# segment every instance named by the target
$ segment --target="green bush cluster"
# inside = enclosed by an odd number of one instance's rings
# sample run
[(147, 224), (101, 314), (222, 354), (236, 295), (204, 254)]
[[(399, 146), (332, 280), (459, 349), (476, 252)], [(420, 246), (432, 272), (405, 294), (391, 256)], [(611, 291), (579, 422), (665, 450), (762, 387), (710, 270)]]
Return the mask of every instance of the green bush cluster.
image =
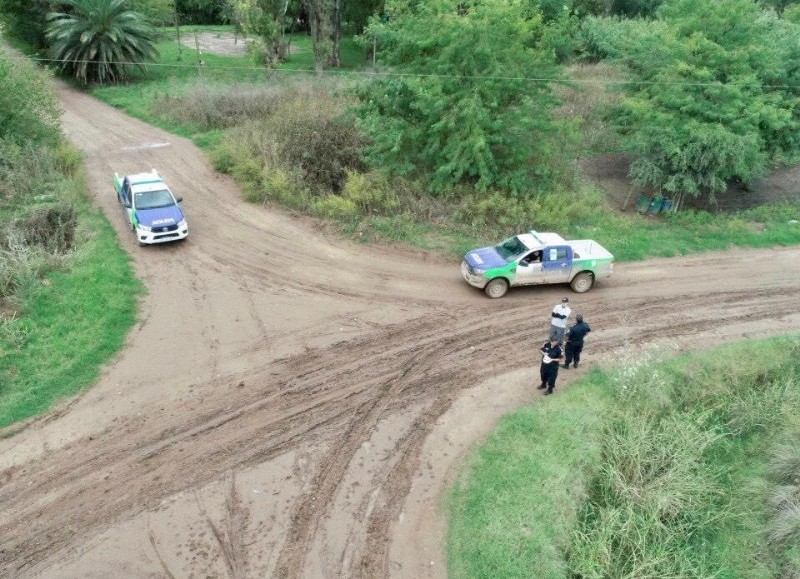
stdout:
[(328, 194), (313, 200), (312, 209), (318, 216), (347, 221), (357, 218), (380, 215), (392, 215), (397, 213), (400, 207), (400, 201), (390, 185), (382, 175), (375, 173), (362, 174), (356, 171), (348, 171), (342, 191), (338, 194)]
[(284, 118), (278, 123), (284, 131), (277, 142), (281, 159), (288, 167), (294, 167), (300, 174), (304, 182), (312, 192), (339, 192), (344, 185), (348, 170), (364, 171), (365, 167), (362, 157), (362, 148), (365, 141), (354, 125), (352, 119), (346, 116), (340, 116), (335, 118), (314, 117), (296, 118), (287, 123)]
[[(217, 169), (231, 173), (243, 184), (248, 198), (257, 201), (277, 196), (283, 199), (306, 195), (319, 196), (341, 193), (350, 174), (364, 171), (365, 167), (362, 156), (364, 138), (356, 128), (353, 119), (344, 112), (346, 102), (335, 94), (335, 86), (328, 86), (327, 90), (314, 92), (315, 83), (310, 83), (297, 93), (288, 88), (278, 93), (273, 106), (263, 111), (249, 122), (239, 123), (226, 133), (211, 153), (212, 161)], [(291, 182), (297, 192), (297, 196), (286, 195)], [(370, 203), (366, 197), (360, 203)], [(281, 176), (276, 182), (275, 175)]]
[(22, 59), (14, 59), (0, 51), (0, 82), (3, 86), (0, 96), (0, 202), (0, 299), (17, 299), (48, 273), (62, 266), (75, 243), (77, 216), (71, 200), (74, 194), (75, 182), (68, 177), (75, 173), (81, 161), (80, 154), (61, 139), (58, 123), (58, 108), (46, 76)]
[(602, 206), (603, 200), (602, 194), (596, 190), (584, 188), (573, 193), (565, 192), (542, 193), (529, 197), (512, 197), (497, 191), (484, 195), (469, 195), (455, 216), (460, 221), (473, 227), (496, 232), (521, 231), (531, 229), (565, 231), (596, 222), (598, 215), (598, 207)]
[(12, 228), (0, 245), (0, 300), (10, 300), (19, 301), (20, 296), (26, 295), (36, 288), (44, 276), (65, 265), (68, 261), (67, 256), (49, 253), (43, 247), (26, 243)]

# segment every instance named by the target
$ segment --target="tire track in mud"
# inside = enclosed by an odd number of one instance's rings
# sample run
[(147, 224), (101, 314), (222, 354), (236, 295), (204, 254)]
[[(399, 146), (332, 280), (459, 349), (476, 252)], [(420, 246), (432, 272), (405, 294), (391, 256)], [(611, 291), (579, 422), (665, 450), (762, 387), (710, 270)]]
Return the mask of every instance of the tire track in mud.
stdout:
[[(527, 336), (531, 323), (525, 306), (489, 306), (472, 318), (439, 315), (402, 324), (330, 348), (282, 360), (280, 370), (250, 372), (240, 378), (257, 387), (249, 393), (239, 393), (234, 385), (211, 394), (178, 417), (156, 416), (132, 420), (89, 441), (82, 441), (44, 459), (0, 472), (0, 504), (14, 505), (0, 515), (0, 534), (5, 538), (0, 553), (2, 575), (21, 576), (32, 574), (75, 543), (85, 541), (122, 517), (157, 506), (163, 498), (301, 446), (309, 442), (337, 441), (317, 464), (310, 488), (296, 505), (286, 542), (278, 558), (278, 576), (301, 577), (309, 545), (330, 507), (356, 450), (369, 439), (379, 421), (388, 414), (416, 403), (429, 402), (395, 450), (403, 456), (385, 473), (365, 525), (365, 544), (357, 549), (352, 568), (343, 570), (342, 577), (378, 577), (386, 575), (389, 529), (408, 492), (423, 443), (429, 431), (462, 389), (473, 385), (511, 363), (520, 363), (520, 336)], [(705, 309), (706, 317), (699, 320), (707, 329), (767, 316), (794, 301), (794, 295), (774, 288), (757, 295), (727, 291), (710, 296), (718, 307)], [(650, 322), (636, 338), (643, 340), (692, 334), (699, 321), (685, 319), (680, 311), (698, 298), (689, 296), (669, 302), (645, 301), (626, 308)], [(469, 364), (476, 345), (497, 357), (492, 367)], [(612, 310), (592, 317), (598, 327), (614, 325)], [(597, 349), (614, 349), (608, 339), (599, 336), (591, 345)], [(522, 339), (530, 348), (534, 339)]]
[[(67, 125), (73, 141), (84, 144), (96, 200), (113, 222), (152, 294), (152, 302), (174, 299), (181, 315), (202, 315), (244, 299), (239, 315), (252, 317), (251, 335), (230, 345), (238, 327), (226, 326), (228, 343), (202, 364), (189, 391), (170, 405), (143, 403), (81, 439), (0, 471), (0, 576), (31, 577), (53, 568), (107, 529), (142, 512), (157, 509), (165, 499), (294, 451), (309, 460), (307, 485), (290, 507), (288, 535), (272, 561), (288, 578), (310, 575), (309, 550), (314, 540), (326, 541), (323, 525), (360, 448), (386, 420), (414, 409), (409, 428), (393, 443), (392, 460), (378, 464), (361, 503), (354, 506), (357, 528), (346, 538), (348, 556), (330, 564), (325, 577), (386, 577), (392, 527), (408, 496), (425, 440), (463, 390), (522, 364), (535, 376), (538, 364), (530, 360), (546, 334), (550, 307), (563, 288), (514, 291), (501, 302), (485, 300), (477, 291), (454, 292), (457, 264), (417, 261), (405, 254), (330, 242), (312, 226), (241, 203), (231, 179), (216, 177), (200, 153), (178, 138), (157, 152), (121, 148), (166, 139), (162, 133), (67, 89), (62, 95), (70, 112)], [(691, 342), (699, 332), (713, 332), (776, 319), (776, 312), (797, 312), (797, 278), (786, 272), (797, 262), (797, 252), (777, 250), (762, 262), (751, 257), (759, 251), (620, 266), (610, 282), (576, 300), (592, 325), (591, 350), (610, 357), (631, 339), (638, 344), (673, 338)], [(106, 183), (115, 169), (166, 167), (165, 176), (177, 191), (188, 191), (193, 235), (185, 245), (138, 251)], [(271, 344), (309, 330), (300, 323), (284, 326), (267, 340), (259, 337), (270, 314), (256, 293), (297, 298), (271, 302), (302, 311), (318, 295), (330, 303), (359, 303), (359, 307), (338, 310), (322, 321), (338, 320), (371, 307), (387, 311), (379, 326), (361, 323), (356, 336), (323, 348), (287, 348), (282, 359), (270, 352)], [(216, 523), (219, 547), (226, 550), (227, 573), (248, 574), (244, 543), (227, 543), (227, 535), (247, 527), (235, 494), (225, 499), (230, 522)], [(193, 326), (182, 352), (209, 347), (221, 318)], [(158, 287), (164, 267), (185, 259), (177, 285), (187, 306)], [(152, 308), (143, 312), (148, 329), (137, 328), (129, 356), (142, 361), (141, 337), (158, 319)], [(247, 369), (222, 367), (226, 355), (239, 352), (242, 341), (249, 355)], [(54, 422), (46, 417), (13, 431), (23, 442)], [(118, 385), (101, 384), (107, 397)], [(320, 272), (308, 271), (307, 264), (326, 266)], [(139, 377), (122, 371), (122, 383)], [(358, 252), (358, 257), (341, 262), (347, 252)]]

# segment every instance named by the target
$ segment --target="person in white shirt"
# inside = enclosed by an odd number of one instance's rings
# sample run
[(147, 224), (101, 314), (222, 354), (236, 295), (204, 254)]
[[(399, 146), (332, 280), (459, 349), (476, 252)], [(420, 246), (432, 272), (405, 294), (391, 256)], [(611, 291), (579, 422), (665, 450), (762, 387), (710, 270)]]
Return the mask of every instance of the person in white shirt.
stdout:
[(551, 340), (555, 339), (560, 344), (562, 343), (566, 330), (571, 310), (568, 304), (570, 298), (564, 297), (561, 303), (557, 304), (553, 309), (551, 317), (551, 324), (549, 338)]

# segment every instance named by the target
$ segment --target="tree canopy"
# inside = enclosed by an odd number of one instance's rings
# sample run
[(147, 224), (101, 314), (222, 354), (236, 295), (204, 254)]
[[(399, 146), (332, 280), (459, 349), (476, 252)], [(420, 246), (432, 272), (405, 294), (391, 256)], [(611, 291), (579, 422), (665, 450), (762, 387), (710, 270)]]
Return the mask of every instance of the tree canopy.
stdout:
[[(621, 132), (626, 135), (635, 158), (630, 173), (635, 182), (658, 192), (694, 196), (706, 193), (712, 197), (725, 189), (728, 181), (735, 179), (748, 182), (763, 172), (768, 164), (797, 154), (799, 125), (796, 59), (800, 29), (750, 0), (720, 0), (716, 2), (697, 2), (693, 0), (668, 0), (658, 10), (658, 22), (625, 22), (629, 34), (605, 34), (607, 53), (625, 63), (630, 73), (627, 95), (616, 109), (614, 119)], [(594, 24), (613, 27), (621, 21), (606, 21)]]
[(558, 74), (552, 54), (539, 50), (537, 41), (544, 28), (541, 15), (512, 1), (496, 0), (468, 3), (444, 0), (429, 0), (411, 5), (404, 3), (388, 5), (385, 18), (373, 21), (366, 31), (378, 47), (378, 61), (384, 68), (358, 90), (360, 125), (373, 141), (367, 152), (373, 165), (403, 174), (427, 174), (434, 191), (462, 183), (472, 183), (479, 191), (497, 187), (517, 192), (536, 184), (537, 158), (547, 157), (544, 136), (554, 131), (552, 81)]

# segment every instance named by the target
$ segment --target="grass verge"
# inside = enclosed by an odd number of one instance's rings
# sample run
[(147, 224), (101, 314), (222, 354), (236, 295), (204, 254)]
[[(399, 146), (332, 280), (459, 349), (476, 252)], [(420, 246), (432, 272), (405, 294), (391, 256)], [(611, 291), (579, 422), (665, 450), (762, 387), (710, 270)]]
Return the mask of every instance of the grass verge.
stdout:
[[(451, 497), (448, 543), (449, 572), (452, 577), (769, 577), (797, 571), (796, 537), (800, 536), (800, 521), (795, 517), (800, 476), (800, 452), (789, 452), (799, 435), (800, 389), (800, 337), (730, 345), (712, 352), (670, 360), (643, 360), (610, 374), (596, 371), (560, 395), (504, 418), (486, 444), (476, 451)], [(753, 350), (772, 353), (761, 365), (750, 364)]]
[(79, 207), (82, 225), (91, 224), (91, 230), (66, 268), (51, 274), (20, 298), (22, 315), (3, 322), (0, 333), (0, 427), (40, 414), (60, 400), (92, 385), (99, 375), (100, 367), (118, 352), (135, 320), (137, 303), (136, 298), (142, 288), (132, 272), (127, 254), (119, 246), (114, 231), (102, 215), (85, 201)]

